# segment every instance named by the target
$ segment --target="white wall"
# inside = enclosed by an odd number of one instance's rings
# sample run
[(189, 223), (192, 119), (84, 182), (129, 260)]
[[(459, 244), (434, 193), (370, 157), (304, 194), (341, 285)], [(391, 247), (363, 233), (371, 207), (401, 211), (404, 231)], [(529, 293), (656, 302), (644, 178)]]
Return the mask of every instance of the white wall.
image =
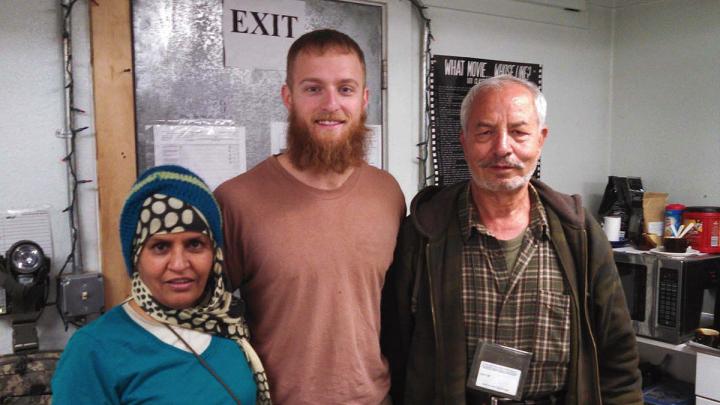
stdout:
[(613, 174), (641, 176), (646, 190), (668, 192), (670, 201), (693, 205), (720, 205), (720, 75), (720, 2), (716, 0), (665, 0), (639, 3), (617, 10), (615, 34), (615, 64), (613, 74), (613, 110), (611, 165)]
[(412, 8), (408, 0), (387, 0), (386, 4), (387, 14), (388, 77), (387, 106), (388, 127), (387, 136), (387, 169), (396, 178), (402, 189), (408, 204), (418, 190), (418, 175), (417, 146), (421, 125), (419, 117), (421, 90), (419, 62), (420, 63), (419, 53), (421, 37), (421, 28), (418, 22), (418, 14)]
[[(55, 136), (56, 131), (64, 128), (63, 56), (61, 30), (61, 14), (58, 1), (40, 0), (2, 0), (0, 5), (0, 137), (3, 146), (0, 155), (0, 213), (9, 209), (46, 208), (50, 211), (54, 254), (51, 258), (53, 273), (57, 272), (70, 251), (69, 215), (61, 212), (68, 204), (66, 165), (60, 161), (65, 155), (65, 140)], [(75, 4), (73, 33), (75, 39), (76, 105), (90, 113), (78, 121), (78, 126), (91, 126), (77, 141), (80, 178), (95, 180), (95, 149), (92, 135), (92, 108), (89, 64), (88, 13), (86, 1), (79, 1)], [(92, 271), (98, 271), (96, 186), (92, 183), (81, 187), (80, 204), (83, 210), (82, 225), (85, 269)], [(54, 306), (44, 310), (38, 330), (41, 349), (62, 349), (69, 334), (64, 331)], [(0, 354), (11, 352), (12, 333), (8, 319), (0, 320)]]
[(609, 170), (609, 87), (611, 51), (611, 9), (591, 5), (587, 13), (587, 29), (492, 15), (432, 7), (430, 11), (433, 32), (436, 39), (432, 49), (435, 54), (452, 55), (543, 64), (543, 90), (548, 100), (548, 116), (549, 136), (543, 150), (541, 179), (562, 192), (582, 194), (585, 202), (593, 211), (597, 208)]

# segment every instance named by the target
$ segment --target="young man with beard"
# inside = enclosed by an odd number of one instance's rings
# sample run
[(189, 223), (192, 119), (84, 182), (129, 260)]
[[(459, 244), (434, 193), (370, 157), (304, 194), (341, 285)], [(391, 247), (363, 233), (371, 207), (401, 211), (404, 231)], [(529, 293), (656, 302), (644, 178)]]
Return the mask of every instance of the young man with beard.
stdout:
[(368, 92), (365, 83), (364, 55), (358, 45), (346, 35), (332, 30), (318, 30), (303, 35), (290, 48), (287, 59), (287, 78), (282, 90), (282, 99), (289, 112), (288, 152), (270, 157), (246, 173), (225, 182), (214, 192), (223, 210), (227, 266), (233, 286), (240, 288), (247, 305), (247, 318), (252, 334), (252, 342), (266, 367), (274, 404), (379, 404), (386, 400), (390, 384), (388, 366), (380, 351), (380, 298), (386, 272), (391, 263), (399, 225), (405, 213), (404, 197), (392, 175), (368, 165), (364, 160), (367, 129), (365, 123)]
[[(498, 404), (525, 404), (642, 405), (641, 382), (635, 336), (609, 243), (600, 227), (581, 205), (580, 197), (562, 194), (531, 178), (547, 136), (545, 98), (534, 84), (508, 75), (483, 80), (470, 90), (461, 106), (461, 144), (473, 179), (446, 187), (426, 187), (413, 200), (410, 217), (403, 223), (394, 264), (387, 277), (383, 298), (382, 345), (392, 371), (393, 404), (481, 405)], [(517, 394), (514, 401), (504, 397)]]

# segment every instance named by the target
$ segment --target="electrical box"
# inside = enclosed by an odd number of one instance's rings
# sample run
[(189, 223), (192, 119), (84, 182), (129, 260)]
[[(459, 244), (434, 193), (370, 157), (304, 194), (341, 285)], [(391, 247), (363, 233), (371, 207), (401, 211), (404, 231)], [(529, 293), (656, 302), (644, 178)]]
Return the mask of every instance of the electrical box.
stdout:
[(72, 318), (101, 312), (104, 306), (104, 286), (102, 275), (98, 273), (83, 273), (81, 274), (70, 274), (61, 276), (58, 280), (57, 299), (58, 305), (64, 317)]

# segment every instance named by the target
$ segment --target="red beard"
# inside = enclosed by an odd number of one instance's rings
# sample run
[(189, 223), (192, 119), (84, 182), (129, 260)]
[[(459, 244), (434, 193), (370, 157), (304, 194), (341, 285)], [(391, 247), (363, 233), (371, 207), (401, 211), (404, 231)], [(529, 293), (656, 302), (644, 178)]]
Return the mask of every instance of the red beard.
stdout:
[[(365, 157), (367, 134), (369, 130), (365, 125), (367, 116), (364, 111), (360, 118), (344, 131), (339, 139), (323, 140), (313, 135), (305, 123), (295, 115), (292, 109), (289, 114), (287, 135), (288, 157), (295, 167), (301, 170), (324, 172), (332, 171), (338, 173), (343, 173), (351, 166), (358, 166), (364, 161)], [(323, 117), (323, 119), (334, 119), (331, 117)]]

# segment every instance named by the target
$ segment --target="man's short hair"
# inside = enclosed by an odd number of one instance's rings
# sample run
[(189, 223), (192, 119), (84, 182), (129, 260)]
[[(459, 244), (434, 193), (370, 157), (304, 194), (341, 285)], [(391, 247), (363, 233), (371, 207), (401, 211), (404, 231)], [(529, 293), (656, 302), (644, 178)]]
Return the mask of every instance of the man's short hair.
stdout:
[(533, 82), (518, 78), (508, 74), (504, 74), (486, 79), (478, 83), (471, 88), (463, 100), (461, 107), (460, 116), (462, 128), (463, 132), (467, 133), (467, 125), (470, 117), (471, 109), (477, 95), (489, 88), (498, 89), (512, 83), (522, 85), (532, 93), (539, 121), (539, 127), (544, 127), (547, 111), (547, 103), (545, 97), (537, 86)]
[(290, 86), (295, 61), (301, 52), (311, 52), (321, 55), (330, 50), (354, 54), (356, 55), (361, 63), (363, 72), (363, 85), (366, 75), (366, 65), (363, 51), (355, 41), (347, 35), (341, 32), (331, 29), (320, 29), (306, 33), (297, 39), (291, 46), (287, 54), (286, 75), (286, 84)]

